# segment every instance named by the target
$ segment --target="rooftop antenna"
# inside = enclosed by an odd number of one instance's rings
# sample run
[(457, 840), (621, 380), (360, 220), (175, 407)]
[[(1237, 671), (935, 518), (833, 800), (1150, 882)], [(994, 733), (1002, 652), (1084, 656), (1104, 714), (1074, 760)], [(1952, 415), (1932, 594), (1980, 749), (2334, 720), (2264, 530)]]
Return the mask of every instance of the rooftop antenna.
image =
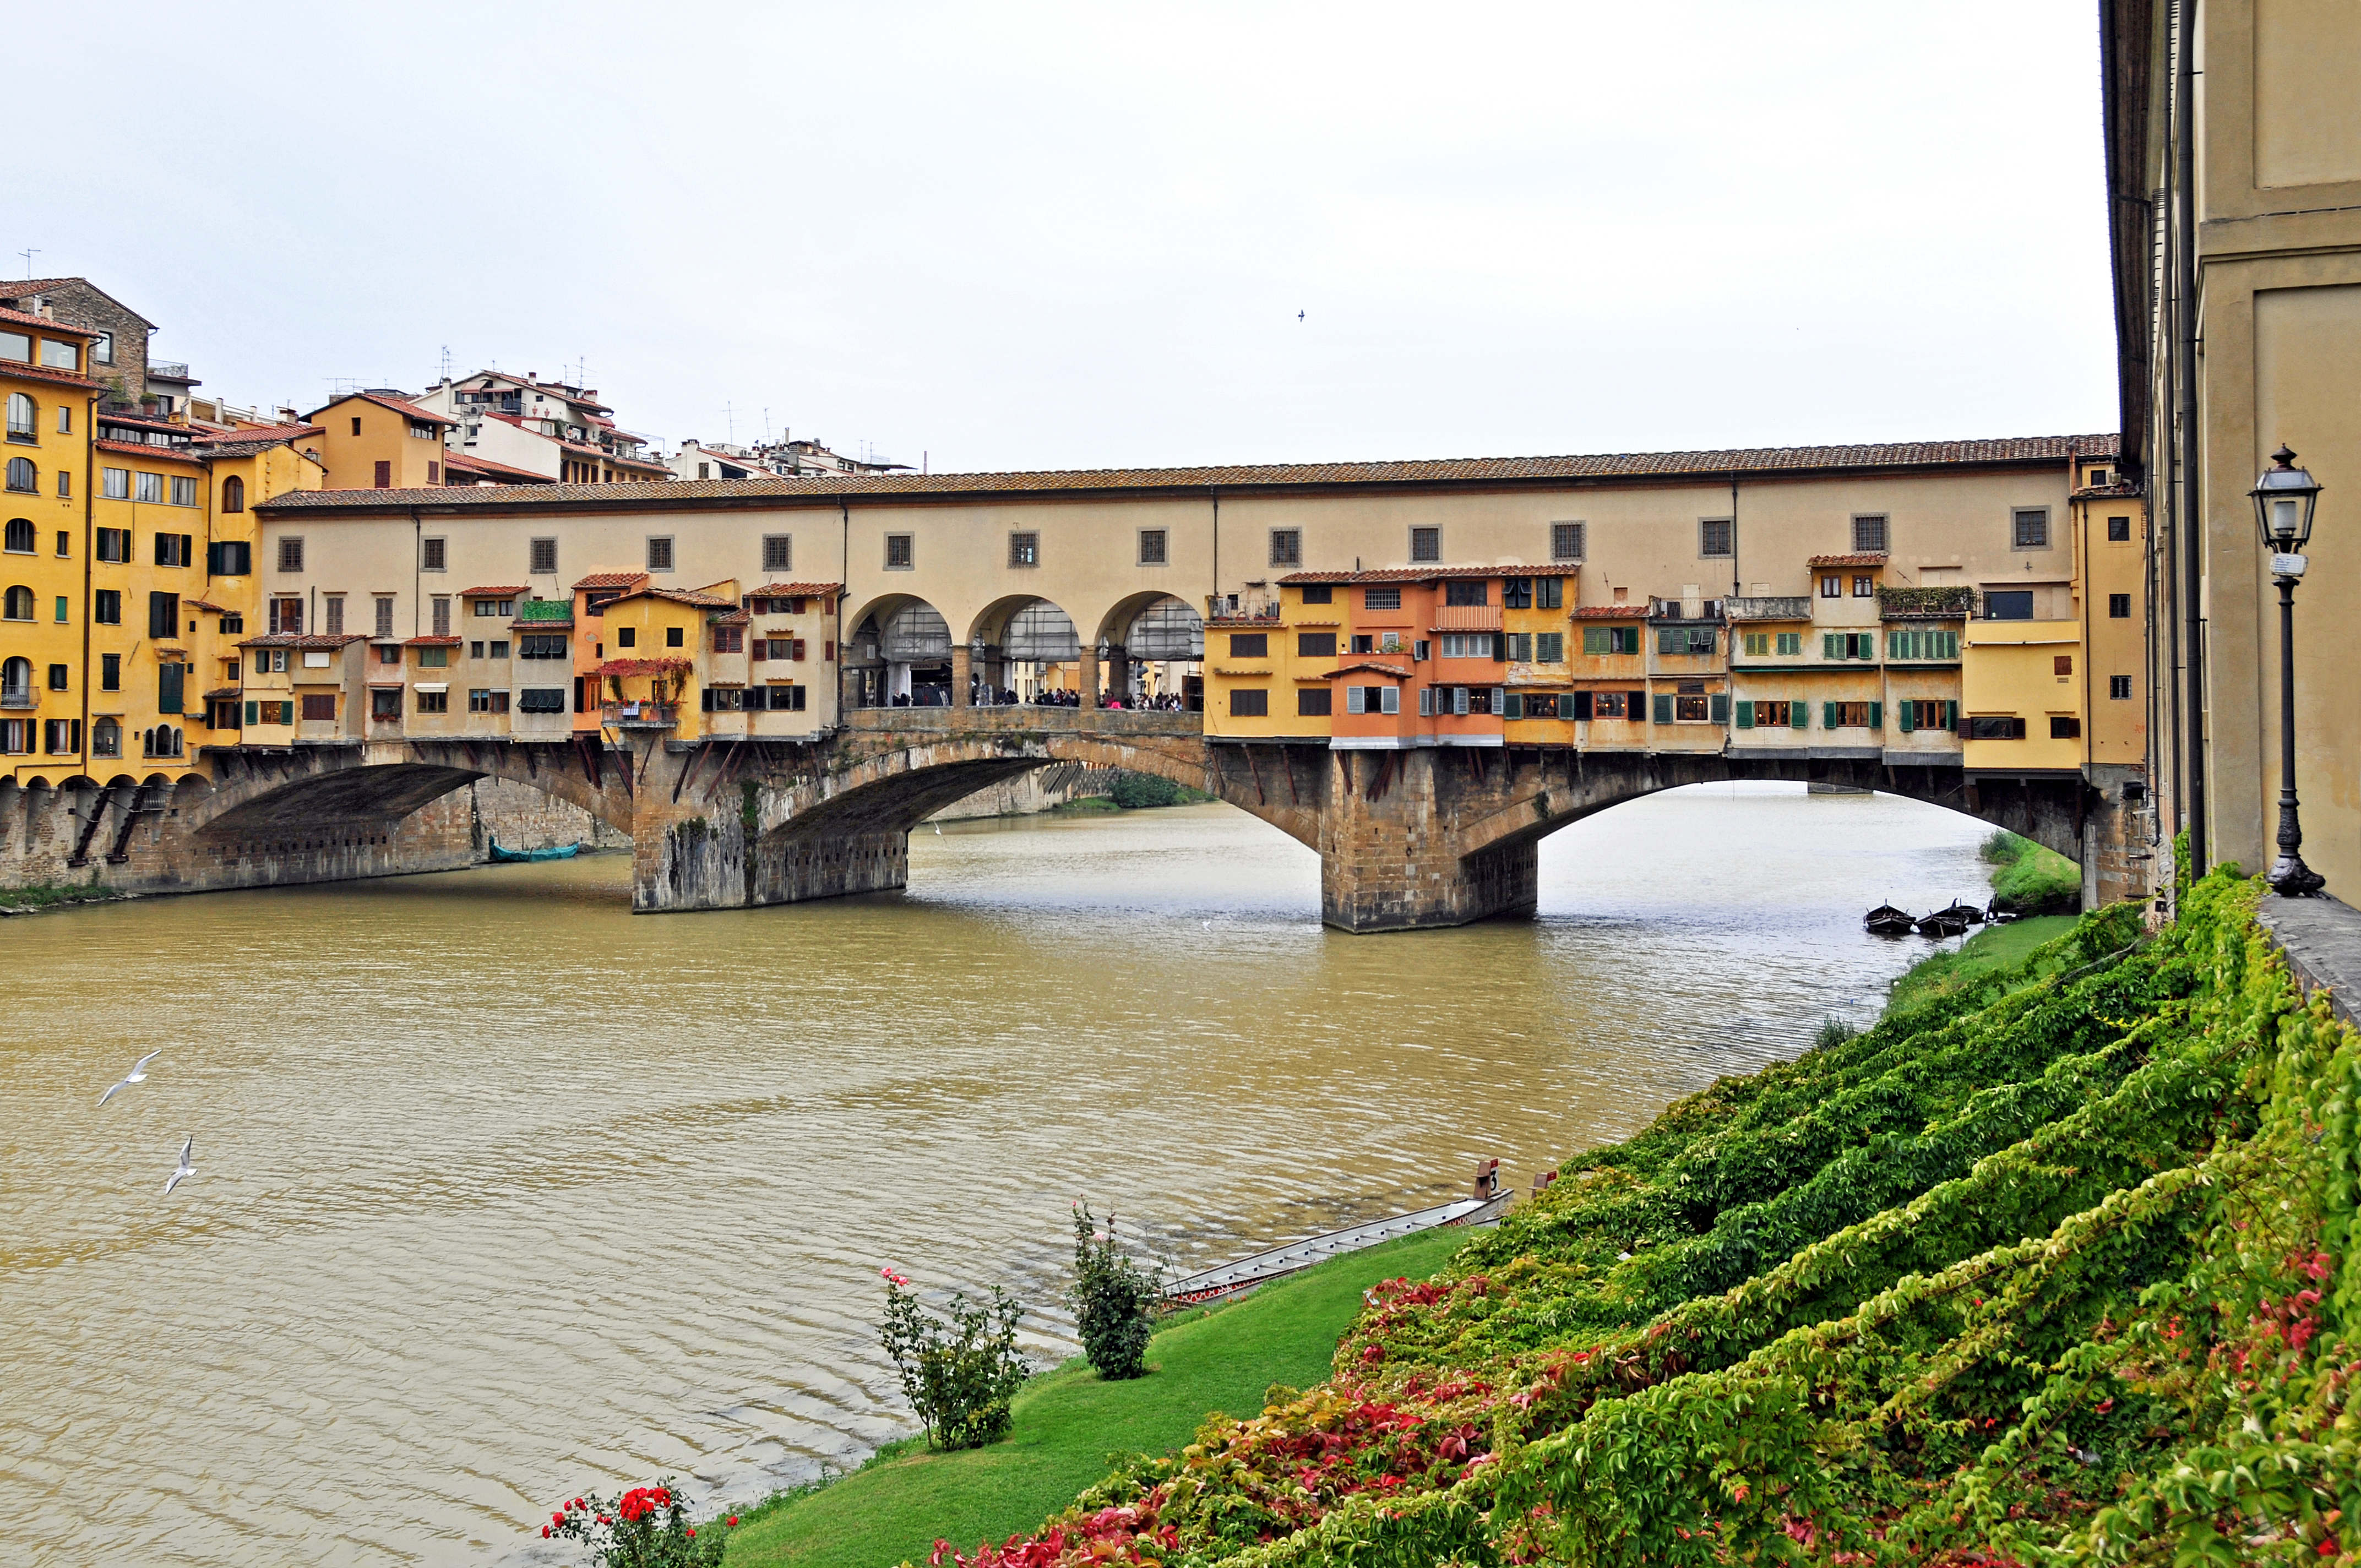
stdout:
[(725, 402), (725, 419), (727, 430), (727, 438), (730, 444), (734, 445), (734, 409), (732, 404)]
[(448, 345), (442, 345), (440, 373), (442, 382), (446, 384), (450, 381), (451, 356)]
[(33, 276), (33, 268), (32, 258), (36, 255), (41, 253), (38, 247), (31, 247), (16, 253), (24, 257), (26, 263), (26, 280), (30, 281)]
[(766, 447), (771, 444), (771, 427), (769, 412), (766, 405), (763, 411), (764, 436), (764, 444)]

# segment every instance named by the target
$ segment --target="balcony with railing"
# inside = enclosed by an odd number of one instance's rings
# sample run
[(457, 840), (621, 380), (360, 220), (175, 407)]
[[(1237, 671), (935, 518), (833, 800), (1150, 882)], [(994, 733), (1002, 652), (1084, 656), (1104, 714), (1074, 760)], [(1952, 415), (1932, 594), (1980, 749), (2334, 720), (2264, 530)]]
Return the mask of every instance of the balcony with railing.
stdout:
[(1810, 620), (1812, 601), (1808, 596), (1759, 596), (1755, 597), (1731, 597), (1725, 601), (1730, 620)]
[(600, 707), (602, 723), (609, 727), (625, 728), (650, 728), (676, 726), (680, 706), (677, 702), (663, 702), (653, 700), (606, 702)]
[[(1653, 621), (1721, 622), (1725, 618), (1723, 598), (1707, 598), (1692, 601), (1676, 598), (1664, 598), (1651, 596), (1647, 619)], [(1696, 613), (1691, 613), (1688, 607), (1693, 603), (1696, 607)]]
[(11, 685), (0, 687), (0, 710), (29, 711), (38, 707), (39, 697), (34, 686)]
[(1882, 620), (1962, 620), (1974, 612), (1977, 590), (1968, 586), (1944, 586), (1940, 587), (1881, 587), (1878, 590), (1880, 615)]
[(147, 374), (152, 378), (186, 381), (191, 380), (189, 363), (185, 362), (168, 362), (150, 360), (147, 367)]

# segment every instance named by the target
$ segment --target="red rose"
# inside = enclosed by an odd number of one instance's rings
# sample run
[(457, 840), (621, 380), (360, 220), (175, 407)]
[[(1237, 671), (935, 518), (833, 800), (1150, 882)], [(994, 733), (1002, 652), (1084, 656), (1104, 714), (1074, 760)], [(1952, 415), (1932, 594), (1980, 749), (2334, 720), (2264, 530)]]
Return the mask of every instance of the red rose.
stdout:
[(730, 1527), (734, 1527), (738, 1525), (740, 1521), (738, 1516), (729, 1516), (727, 1522)]
[(544, 1526), (541, 1530), (541, 1534), (544, 1539), (547, 1539), (551, 1537), (552, 1533), (552, 1529), (548, 1526)]

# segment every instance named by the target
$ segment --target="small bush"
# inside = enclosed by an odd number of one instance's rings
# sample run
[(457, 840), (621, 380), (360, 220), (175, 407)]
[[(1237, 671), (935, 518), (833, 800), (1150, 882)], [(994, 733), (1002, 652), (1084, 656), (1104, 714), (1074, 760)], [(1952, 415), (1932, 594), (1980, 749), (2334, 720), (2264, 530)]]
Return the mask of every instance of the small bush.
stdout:
[(1832, 1015), (1826, 1015), (1816, 1032), (1813, 1040), (1813, 1048), (1827, 1049), (1839, 1046), (1854, 1037), (1859, 1033), (1855, 1027)]
[(1980, 848), (1981, 858), (2000, 868), (1993, 881), (1993, 903), (1996, 907), (2020, 916), (2070, 915), (2080, 911), (2081, 884), (2080, 867), (2073, 861), (2017, 834), (2003, 829), (1990, 835)]
[(895, 1365), (904, 1392), (924, 1425), (930, 1445), (940, 1451), (981, 1447), (1005, 1435), (1011, 1421), (1011, 1399), (1028, 1372), (1014, 1335), (1023, 1307), (995, 1285), (989, 1301), (971, 1306), (965, 1295), (958, 1292), (939, 1314), (928, 1310), (904, 1290), (909, 1281), (889, 1269), (881, 1270), (887, 1283), (887, 1299), (881, 1338)]
[(1075, 1281), (1070, 1299), (1076, 1312), (1085, 1355), (1104, 1379), (1119, 1380), (1142, 1376), (1156, 1310), (1161, 1296), (1160, 1267), (1144, 1271), (1117, 1247), (1112, 1212), (1104, 1230), (1099, 1229), (1086, 1202), (1077, 1201), (1073, 1211), (1075, 1235)]
[(1118, 772), (1111, 782), (1110, 795), (1116, 805), (1127, 810), (1166, 806), (1186, 803), (1193, 793), (1161, 776), (1126, 770)]
[(730, 1530), (739, 1522), (735, 1516), (708, 1522), (702, 1530), (691, 1521), (670, 1476), (652, 1487), (632, 1488), (617, 1497), (601, 1498), (593, 1494), (577, 1497), (562, 1505), (541, 1530), (542, 1537), (580, 1541), (592, 1549), (591, 1562), (602, 1568), (715, 1568), (722, 1563)]

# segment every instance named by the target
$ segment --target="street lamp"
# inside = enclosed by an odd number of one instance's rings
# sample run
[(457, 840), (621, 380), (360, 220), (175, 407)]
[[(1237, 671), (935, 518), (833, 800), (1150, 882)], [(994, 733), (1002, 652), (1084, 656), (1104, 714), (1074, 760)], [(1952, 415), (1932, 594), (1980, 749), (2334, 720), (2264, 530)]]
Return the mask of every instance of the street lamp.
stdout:
[(2283, 444), (2272, 456), (2274, 466), (2262, 474), (2252, 492), (2262, 543), (2271, 553), (2271, 571), (2279, 593), (2281, 614), (2281, 783), (2278, 839), (2279, 853), (2268, 872), (2267, 881), (2283, 897), (2305, 897), (2320, 892), (2325, 880), (2304, 864), (2299, 852), (2302, 838), (2295, 784), (2296, 734), (2293, 663), (2294, 642), (2291, 597), (2308, 565), (2303, 551), (2311, 534), (2316, 500), (2322, 488), (2306, 470), (2294, 466), (2295, 453)]

